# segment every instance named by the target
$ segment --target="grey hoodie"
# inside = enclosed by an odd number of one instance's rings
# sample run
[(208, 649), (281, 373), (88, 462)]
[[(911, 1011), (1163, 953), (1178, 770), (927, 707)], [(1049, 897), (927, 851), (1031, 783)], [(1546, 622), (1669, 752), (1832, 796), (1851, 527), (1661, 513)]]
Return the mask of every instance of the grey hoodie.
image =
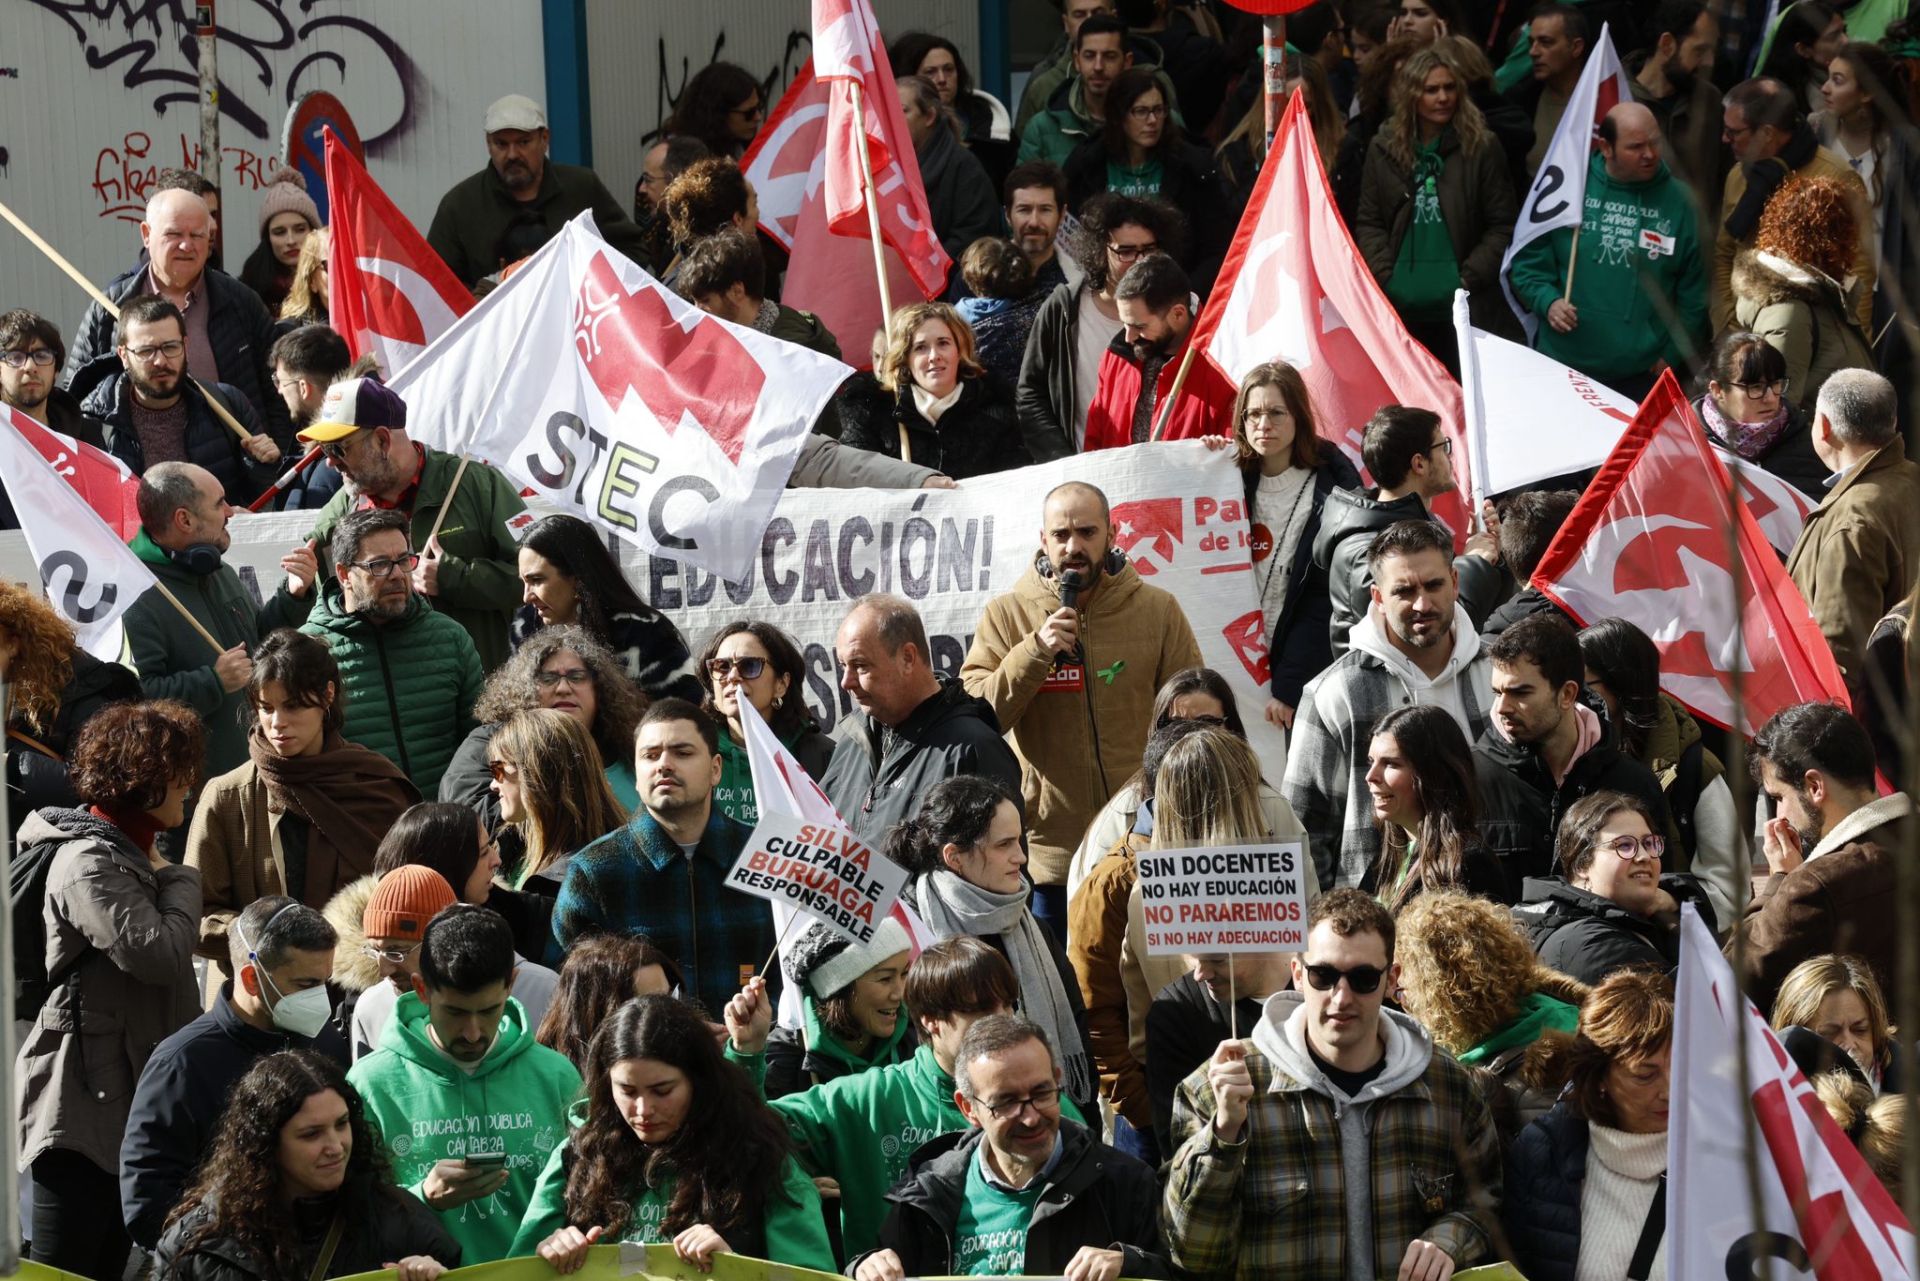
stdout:
[(1269, 997), (1251, 1037), (1257, 1047), (1276, 1067), (1271, 1092), (1310, 1090), (1331, 1100), (1339, 1128), (1348, 1244), (1347, 1281), (1372, 1281), (1377, 1275), (1374, 1253), (1371, 1159), (1371, 1114), (1374, 1103), (1417, 1081), (1427, 1069), (1435, 1045), (1426, 1030), (1412, 1018), (1389, 1009), (1382, 1009), (1380, 1027), (1385, 1050), (1385, 1068), (1355, 1096), (1348, 1096), (1326, 1077), (1307, 1050), (1305, 997), (1300, 993), (1288, 990)]

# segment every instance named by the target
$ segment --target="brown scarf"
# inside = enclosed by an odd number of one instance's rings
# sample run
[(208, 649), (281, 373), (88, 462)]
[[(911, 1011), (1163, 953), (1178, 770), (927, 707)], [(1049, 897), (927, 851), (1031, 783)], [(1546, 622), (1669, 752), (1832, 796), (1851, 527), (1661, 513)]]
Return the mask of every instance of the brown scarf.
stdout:
[(310, 823), (304, 886), (297, 892), (302, 901), (316, 908), (323, 906), (340, 887), (371, 872), (376, 848), (400, 813), (421, 799), (418, 790), (390, 760), (364, 747), (347, 741), (336, 731), (328, 731), (319, 754), (288, 758), (275, 754), (256, 727), (249, 733), (249, 754), (267, 790), (269, 812), (298, 814)]

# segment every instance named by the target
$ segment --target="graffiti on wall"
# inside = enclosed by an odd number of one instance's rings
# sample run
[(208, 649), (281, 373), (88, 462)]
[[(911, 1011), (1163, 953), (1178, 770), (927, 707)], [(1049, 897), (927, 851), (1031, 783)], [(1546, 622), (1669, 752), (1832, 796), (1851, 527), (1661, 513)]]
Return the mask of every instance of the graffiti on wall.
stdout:
[[(673, 81), (674, 72), (666, 35), (659, 36), (657, 47), (658, 70), (655, 118), (660, 124), (643, 136), (642, 142), (650, 142), (660, 137), (664, 123), (677, 107), (695, 70), (723, 59), (728, 34), (723, 28), (716, 36), (706, 56), (698, 59), (683, 53), (679, 59), (677, 86)], [(788, 31), (781, 56), (759, 80), (769, 111), (811, 56), (811, 31), (805, 27)]]

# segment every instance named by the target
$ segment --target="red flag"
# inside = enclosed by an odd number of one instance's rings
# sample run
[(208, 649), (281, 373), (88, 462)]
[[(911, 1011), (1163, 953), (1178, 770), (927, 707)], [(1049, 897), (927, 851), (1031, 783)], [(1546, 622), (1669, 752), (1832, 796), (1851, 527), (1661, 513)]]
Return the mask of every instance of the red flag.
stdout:
[[(1670, 371), (1664, 374), (1550, 546), (1531, 582), (1582, 624), (1613, 615), (1634, 623), (1653, 639), (1662, 654), (1662, 688), (1698, 714), (1747, 734), (1785, 706), (1812, 700), (1848, 703), (1844, 682), (1811, 613), (1744, 501), (1731, 503), (1729, 476)], [(1737, 603), (1727, 530), (1735, 530), (1742, 568)], [(1744, 670), (1741, 704), (1736, 710), (1731, 678), (1736, 665)]]
[(329, 309), (331, 325), (343, 335), (354, 358), (372, 353), (389, 379), (474, 305), (474, 298), (329, 127), (325, 132), (325, 163), (331, 210), (329, 261)]
[(136, 503), (139, 481), (119, 459), (101, 449), (49, 429), (26, 414), (8, 407), (0, 407), (7, 420), (123, 541), (132, 539), (141, 527)]
[[(1439, 361), (1412, 339), (1361, 257), (1337, 211), (1300, 93), (1291, 98), (1194, 336), (1202, 351), (1236, 385), (1259, 363), (1283, 359), (1297, 368), (1313, 398), (1321, 431), (1362, 467), (1361, 446), (1366, 421), (1383, 405), (1397, 403), (1428, 408), (1439, 414), (1453, 447), (1452, 464), (1459, 484), (1470, 476), (1461, 389)], [(1469, 529), (1464, 499), (1457, 493), (1435, 504), (1435, 510), (1460, 537)]]
[[(830, 92), (808, 63), (802, 68), (743, 157), (742, 166), (757, 195), (762, 229), (792, 255), (782, 291), (787, 302), (814, 312), (835, 336), (849, 364), (866, 367), (870, 338), (884, 323), (864, 213), (856, 232), (836, 235), (829, 223), (825, 187), (827, 126)], [(917, 299), (936, 297), (944, 291), (949, 260), (929, 233), (932, 252), (938, 255), (938, 269), (928, 268), (926, 284), (902, 262), (901, 240), (888, 234), (883, 203), (883, 239), (891, 296), (896, 307)], [(920, 194), (916, 161), (911, 192)], [(876, 170), (876, 182), (884, 192), (888, 186)], [(924, 195), (920, 193), (921, 219), (925, 220)]]

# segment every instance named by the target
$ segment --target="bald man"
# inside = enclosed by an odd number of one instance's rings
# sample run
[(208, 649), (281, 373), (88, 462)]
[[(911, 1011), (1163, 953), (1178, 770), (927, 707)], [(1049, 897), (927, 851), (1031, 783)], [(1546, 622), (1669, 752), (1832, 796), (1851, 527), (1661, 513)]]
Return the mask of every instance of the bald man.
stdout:
[[(185, 370), (203, 384), (226, 383), (237, 389), (281, 453), (292, 450), (292, 425), (283, 399), (275, 393), (266, 358), (273, 341), (273, 321), (258, 295), (238, 280), (208, 265), (215, 228), (214, 217), (201, 196), (172, 188), (152, 196), (139, 229), (147, 259), (105, 285), (104, 293), (118, 306), (139, 295), (158, 295), (178, 308), (185, 323)], [(62, 378), (67, 390), (81, 401), (100, 383), (120, 372), (122, 365), (114, 346), (114, 317), (97, 302), (87, 308), (71, 345)]]
[(1690, 191), (1668, 171), (1662, 155), (1663, 138), (1652, 110), (1632, 101), (1612, 107), (1600, 125), (1600, 150), (1590, 162), (1571, 298), (1566, 292), (1575, 245), (1571, 228), (1558, 229), (1530, 243), (1514, 258), (1510, 276), (1513, 292), (1537, 324), (1535, 348), (1636, 400), (1642, 400), (1667, 366), (1681, 370), (1707, 336), (1707, 264)]
[(988, 603), (960, 674), (967, 692), (988, 701), (1010, 737), (1022, 768), (1035, 911), (1064, 939), (1067, 871), (1074, 850), (1093, 818), (1140, 766), (1156, 693), (1172, 674), (1204, 663), (1198, 645), (1176, 598), (1146, 583), (1115, 545), (1108, 498), (1092, 485), (1069, 481), (1050, 492), (1044, 501), (1038, 555), (1010, 592)]

